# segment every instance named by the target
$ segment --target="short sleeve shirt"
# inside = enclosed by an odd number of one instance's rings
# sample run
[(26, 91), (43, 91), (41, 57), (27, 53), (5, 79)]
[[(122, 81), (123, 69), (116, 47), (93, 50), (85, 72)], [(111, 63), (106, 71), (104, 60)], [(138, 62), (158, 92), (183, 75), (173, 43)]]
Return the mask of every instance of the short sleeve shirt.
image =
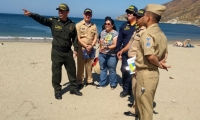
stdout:
[(80, 20), (80, 22), (76, 24), (76, 27), (78, 35), (79, 36), (82, 41), (83, 39), (83, 42), (89, 45), (91, 45), (93, 42), (95, 36), (98, 36), (98, 33), (97, 28), (95, 24), (91, 23), (87, 25), (83, 19), (81, 22)]
[(132, 36), (130, 42), (129, 40), (130, 46), (128, 52), (128, 57), (130, 58), (136, 56), (137, 50), (137, 49), (139, 46), (139, 42), (141, 35), (146, 29), (145, 27), (141, 27), (140, 29), (136, 30)]
[(157, 23), (155, 23), (148, 27), (146, 31), (142, 33), (140, 42), (139, 47), (137, 51), (136, 59), (135, 64), (136, 62), (136, 68), (140, 68), (138, 69), (145, 68), (156, 68), (158, 67), (154, 65), (149, 62), (146, 57), (148, 55), (155, 55), (160, 61), (163, 57), (164, 59), (165, 54), (167, 51), (167, 39), (164, 33), (162, 32)]
[[(114, 30), (112, 30), (112, 31), (108, 33), (108, 32), (105, 31), (107, 30), (103, 30), (101, 33), (101, 35), (100, 39), (101, 45), (106, 46), (114, 45), (113, 44), (113, 39), (117, 37), (118, 37), (118, 32)], [(116, 54), (116, 50), (112, 49), (113, 50), (107, 49), (109, 50), (104, 50), (99, 52), (106, 54), (115, 55)]]

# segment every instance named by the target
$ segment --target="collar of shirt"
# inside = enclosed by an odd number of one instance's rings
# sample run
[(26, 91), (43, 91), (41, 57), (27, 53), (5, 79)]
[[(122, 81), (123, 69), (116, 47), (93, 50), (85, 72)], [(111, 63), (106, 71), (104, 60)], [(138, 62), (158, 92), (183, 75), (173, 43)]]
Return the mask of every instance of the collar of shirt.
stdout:
[(147, 30), (153, 27), (158, 27), (158, 23), (155, 23), (151, 25), (147, 28)]
[(90, 22), (91, 23), (86, 23), (85, 20), (82, 20), (81, 22), (82, 24), (88, 26), (86, 27), (90, 27), (94, 24)]

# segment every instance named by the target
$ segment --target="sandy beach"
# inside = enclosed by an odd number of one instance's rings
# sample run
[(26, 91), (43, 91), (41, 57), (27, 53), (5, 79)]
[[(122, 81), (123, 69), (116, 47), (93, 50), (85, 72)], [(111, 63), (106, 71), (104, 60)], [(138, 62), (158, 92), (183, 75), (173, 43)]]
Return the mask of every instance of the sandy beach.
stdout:
[[(0, 46), (0, 120), (135, 120), (135, 117), (128, 117), (123, 115), (122, 113), (131, 109), (126, 105), (130, 103), (130, 97), (120, 98), (119, 93), (123, 90), (119, 84), (115, 90), (111, 90), (109, 84), (106, 88), (98, 89), (94, 86), (87, 86), (82, 89), (83, 96), (81, 97), (69, 94), (68, 78), (65, 70), (63, 66), (62, 86), (63, 85), (63, 100), (56, 100), (54, 97), (54, 93), (51, 81), (51, 61), (50, 57), (51, 51), (51, 43), (15, 42), (2, 42), (5, 44)], [(160, 79), (155, 98), (154, 120), (198, 120), (200, 116), (199, 112), (200, 108), (200, 104), (199, 102), (200, 98), (199, 93), (200, 95), (200, 61), (200, 47), (195, 44), (195, 48), (191, 48), (173, 47), (171, 43), (168, 45), (169, 55), (167, 60), (167, 64), (172, 66), (168, 72), (164, 70), (160, 70)], [(121, 72), (120, 70), (121, 62), (119, 61), (117, 66), (118, 80), (121, 81)], [(99, 79), (99, 75), (93, 73), (95, 84)]]

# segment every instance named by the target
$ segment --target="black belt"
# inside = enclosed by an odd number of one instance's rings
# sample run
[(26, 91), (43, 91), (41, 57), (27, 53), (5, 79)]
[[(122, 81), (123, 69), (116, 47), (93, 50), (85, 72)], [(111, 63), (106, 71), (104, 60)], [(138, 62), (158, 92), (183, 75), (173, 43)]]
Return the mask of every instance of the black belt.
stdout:
[(58, 51), (63, 52), (67, 52), (71, 51), (71, 47), (61, 47), (53, 45), (52, 48)]

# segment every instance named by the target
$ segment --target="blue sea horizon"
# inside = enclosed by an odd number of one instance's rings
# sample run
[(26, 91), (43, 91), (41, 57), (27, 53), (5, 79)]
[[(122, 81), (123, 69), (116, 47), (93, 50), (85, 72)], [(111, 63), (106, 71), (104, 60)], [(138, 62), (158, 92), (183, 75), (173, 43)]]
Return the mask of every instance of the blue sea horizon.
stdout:
[[(20, 41), (31, 40), (52, 40), (51, 30), (47, 27), (40, 24), (33, 20), (32, 18), (24, 16), (23, 14), (14, 14), (0, 13), (0, 40), (16, 40)], [(176, 40), (183, 40), (187, 39), (196, 40), (200, 40), (200, 27), (194, 26), (195, 25), (179, 24), (159, 23), (160, 28), (161, 28), (167, 37), (169, 41)], [(98, 19), (93, 18), (91, 21), (96, 24), (99, 34), (101, 31), (102, 24), (104, 24), (104, 20), (102, 19)], [(118, 30), (122, 23), (126, 22), (124, 21), (115, 20), (115, 24)], [(72, 20), (76, 23), (77, 23), (83, 19), (83, 18), (72, 17), (68, 17)], [(54, 16), (44, 16), (49, 18)]]

